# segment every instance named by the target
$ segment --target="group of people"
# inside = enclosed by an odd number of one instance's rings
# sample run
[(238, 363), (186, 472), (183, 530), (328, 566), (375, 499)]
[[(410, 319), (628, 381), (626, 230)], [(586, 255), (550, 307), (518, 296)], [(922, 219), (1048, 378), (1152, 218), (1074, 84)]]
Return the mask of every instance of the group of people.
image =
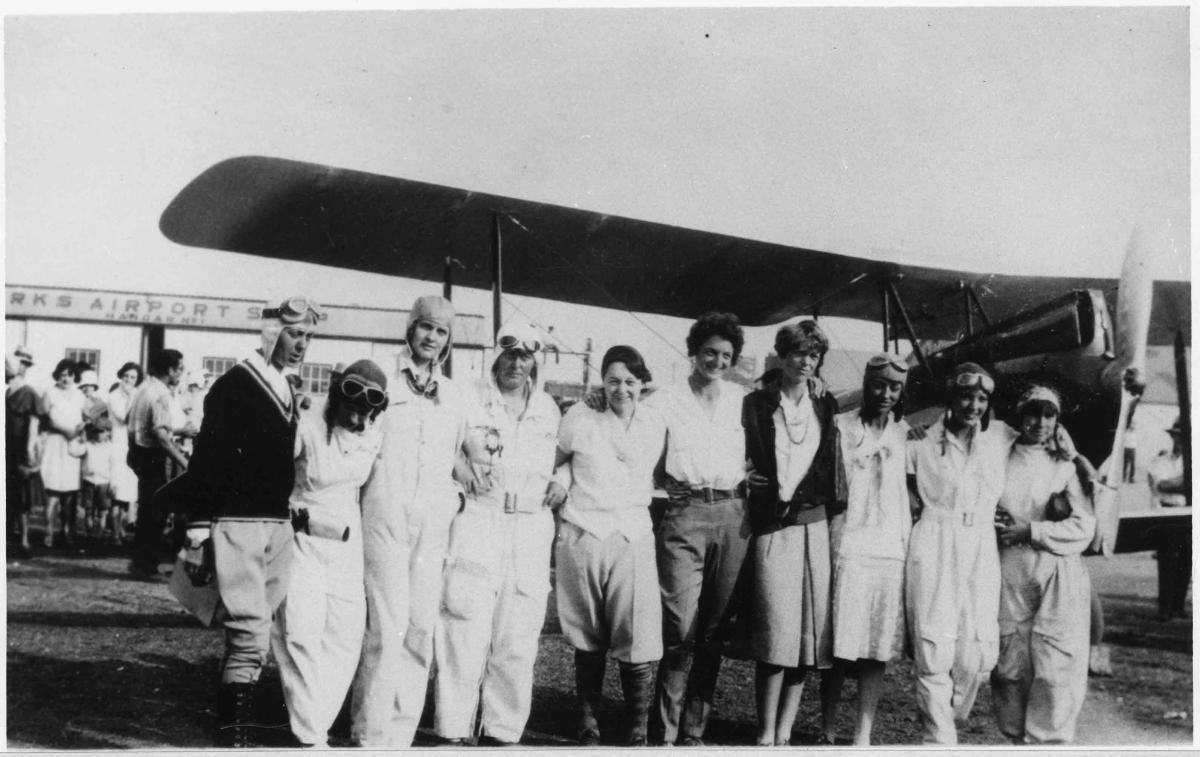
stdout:
[[(1095, 522), (1078, 477), (1088, 470), (1057, 423), (1061, 401), (1051, 388), (1032, 385), (1016, 405), (1017, 430), (991, 417), (994, 380), (980, 365), (961, 364), (948, 381), (945, 416), (928, 428), (909, 428), (902, 417), (908, 366), (894, 354), (878, 354), (864, 365), (862, 407), (842, 413), (818, 375), (830, 342), (814, 320), (783, 326), (775, 339), (781, 370), (750, 394), (725, 378), (745, 344), (736, 316), (712, 312), (693, 323), (686, 342), (693, 369), (679, 385), (650, 388), (652, 375), (636, 348), (613, 346), (601, 360), (602, 393), (561, 413), (538, 381), (541, 338), (528, 323), (501, 327), (489, 376), (477, 386), (449, 379), (439, 369), (451, 350), (455, 309), (444, 297), (426, 296), (413, 303), (397, 372), (390, 376), (366, 359), (335, 372), (324, 412), (302, 415), (285, 374), (299, 366), (325, 312), (300, 296), (264, 309), (261, 348), (213, 383), (185, 475), (166, 488), (188, 514), (185, 568), (194, 583), (216, 582), (226, 647), (218, 696), (218, 744), (239, 747), (252, 743), (257, 680), (271, 649), (279, 662), (290, 726), (298, 744), (322, 745), (348, 694), (353, 742), (364, 747), (410, 747), (432, 682), (436, 734), (451, 744), (509, 745), (520, 742), (531, 708), (533, 669), (552, 575), (559, 623), (574, 652), (579, 744), (601, 744), (600, 703), (607, 657), (618, 662), (625, 721), (605, 742), (702, 745), (722, 655), (754, 658), (759, 746), (789, 744), (807, 672), (819, 670), (823, 739), (830, 744), (844, 676), (859, 679), (855, 744), (868, 744), (887, 664), (911, 654), (926, 742), (950, 744), (990, 672), (999, 728), (1015, 742), (1070, 742), (1086, 688), (1090, 588), (1080, 555), (1092, 540)], [(649, 508), (656, 488), (669, 495), (657, 526)], [(150, 373), (173, 370), (161, 359)]]
[[(143, 370), (136, 362), (125, 362), (115, 374), (116, 381), (102, 392), (99, 374), (93, 366), (66, 358), (57, 362), (51, 375), (54, 384), (41, 392), (30, 383), (26, 374), (34, 364), (33, 354), (23, 346), (6, 356), (7, 489), (11, 527), (19, 540), (19, 552), (28, 557), (31, 547), (29, 517), (36, 504), (44, 503), (46, 525), (43, 537), (44, 547), (60, 546), (71, 548), (84, 539), (106, 538), (119, 545), (127, 541), (127, 521), (136, 518), (138, 501), (138, 477), (128, 460), (130, 415), (143, 380)], [(170, 434), (181, 442), (198, 431), (204, 378), (196, 374), (189, 382), (189, 391), (169, 391), (165, 399), (171, 416)], [(158, 532), (155, 543), (162, 541)]]

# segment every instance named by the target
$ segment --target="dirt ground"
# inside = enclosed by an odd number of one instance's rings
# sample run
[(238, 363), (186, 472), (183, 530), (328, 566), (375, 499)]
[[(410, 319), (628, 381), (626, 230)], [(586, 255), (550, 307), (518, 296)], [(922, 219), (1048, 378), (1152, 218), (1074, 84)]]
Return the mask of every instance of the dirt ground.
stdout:
[[(125, 556), (111, 547), (69, 553), (38, 549), (30, 559), (7, 559), (7, 741), (9, 749), (124, 749), (201, 748), (210, 746), (215, 714), (213, 695), (221, 642), (218, 631), (202, 627), (180, 609), (163, 582), (136, 581), (125, 573)], [(1078, 735), (1080, 744), (1165, 746), (1192, 744), (1192, 624), (1190, 620), (1155, 621), (1155, 562), (1149, 552), (1111, 558), (1088, 558), (1088, 567), (1104, 598), (1115, 677), (1092, 679)], [(530, 746), (569, 745), (575, 725), (571, 651), (559, 633), (544, 634), (536, 671), (533, 713), (524, 742)], [(747, 745), (753, 740), (753, 665), (732, 661), (724, 665), (709, 739), (712, 744)], [(918, 744), (919, 729), (909, 666), (903, 662), (891, 669), (876, 725), (876, 742), (882, 745)], [(1004, 745), (990, 715), (990, 697), (985, 686), (963, 740), (966, 745)], [(813, 743), (817, 720), (814, 679), (797, 722), (794, 744)], [(605, 683), (609, 702), (605, 732), (617, 729), (619, 690), (614, 664)], [(853, 681), (847, 681), (839, 731), (846, 740), (852, 732)], [(423, 729), (418, 744), (434, 745), (430, 733)], [(277, 686), (277, 673), (269, 669), (264, 680)]]

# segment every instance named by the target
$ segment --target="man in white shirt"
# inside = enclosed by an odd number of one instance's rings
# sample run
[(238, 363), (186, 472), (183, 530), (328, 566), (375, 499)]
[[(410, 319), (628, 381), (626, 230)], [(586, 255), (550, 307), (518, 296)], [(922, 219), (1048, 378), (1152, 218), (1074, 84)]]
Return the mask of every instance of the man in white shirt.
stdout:
[[(1186, 528), (1164, 529), (1158, 536), (1158, 548), (1156, 554), (1158, 565), (1158, 611), (1160, 620), (1168, 620), (1173, 617), (1187, 617), (1185, 606), (1191, 574), (1192, 545), (1190, 531)], [(1172, 451), (1160, 453), (1148, 466), (1147, 478), (1155, 505), (1163, 507), (1182, 507), (1188, 504), (1185, 486), (1181, 420), (1177, 420), (1169, 430), (1172, 441)]]
[(658, 672), (653, 743), (700, 746), (713, 701), (720, 659), (717, 634), (726, 617), (734, 588), (744, 563), (750, 537), (743, 486), (745, 474), (745, 437), (741, 419), (744, 390), (723, 377), (739, 358), (745, 339), (735, 314), (708, 313), (693, 324), (686, 340), (694, 368), (683, 383), (654, 393), (646, 401), (661, 412), (668, 426), (664, 485), (670, 501), (657, 534), (657, 564), (663, 604), (663, 656)]

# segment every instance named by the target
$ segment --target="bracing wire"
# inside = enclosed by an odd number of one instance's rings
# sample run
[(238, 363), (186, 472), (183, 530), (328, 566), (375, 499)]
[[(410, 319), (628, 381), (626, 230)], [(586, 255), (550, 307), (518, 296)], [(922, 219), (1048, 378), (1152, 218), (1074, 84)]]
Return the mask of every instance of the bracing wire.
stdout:
[(668, 339), (644, 320), (635, 312), (624, 305), (625, 304), (597, 281), (581, 271), (569, 260), (547, 243), (538, 235), (509, 213), (500, 211), (502, 214), (518, 227), (524, 231), (545, 250), (576, 271), (579, 276), (593, 286), (606, 297), (619, 309), (625, 312), (644, 328), (655, 336), (677, 354), (687, 360), (687, 356), (675, 343)]

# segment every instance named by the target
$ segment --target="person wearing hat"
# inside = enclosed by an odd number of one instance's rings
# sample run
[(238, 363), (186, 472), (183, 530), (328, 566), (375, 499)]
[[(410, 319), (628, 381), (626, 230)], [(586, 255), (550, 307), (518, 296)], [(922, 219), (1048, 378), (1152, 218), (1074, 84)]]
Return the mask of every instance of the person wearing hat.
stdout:
[(260, 347), (216, 380), (208, 393), (204, 421), (199, 431), (187, 474), (187, 551), (184, 565), (193, 581), (203, 583), (208, 574), (214, 574), (223, 612), (225, 647), (217, 699), (217, 746), (240, 747), (251, 745), (250, 728), (257, 724), (254, 703), (256, 685), (269, 651), (272, 616), (284, 596), (292, 554), (293, 531), (288, 503), (295, 484), (295, 442), (299, 413), (295, 397), (283, 371), (300, 366), (324, 312), (314, 301), (298, 295), (263, 308)]
[(479, 403), (473, 403), (466, 441), (469, 468), (463, 469), (466, 491), (465, 504), (452, 523), (441, 614), (434, 647), (436, 661), (435, 732), (450, 742), (462, 742), (471, 737), (477, 708), (481, 706), (479, 745), (507, 745), (519, 743), (530, 713), (534, 666), (549, 588), (550, 554), (555, 530), (553, 510), (566, 498), (566, 489), (553, 478), (560, 410), (539, 381), (537, 360), (543, 348), (541, 337), (530, 324), (508, 323), (497, 332), (496, 353), (489, 377), (477, 389)]
[(128, 464), (129, 438), (129, 412), (134, 394), (143, 381), (144, 373), (140, 365), (134, 362), (125, 362), (117, 372), (118, 382), (108, 394), (107, 402), (110, 418), (113, 424), (112, 441), (113, 470), (112, 477), (112, 505), (110, 509), (110, 520), (113, 526), (113, 544), (123, 544), (125, 540), (125, 521), (127, 516), (137, 515), (131, 506), (136, 506), (138, 481), (136, 474)]
[(363, 554), (359, 494), (378, 452), (381, 438), (374, 422), (388, 404), (386, 376), (374, 362), (363, 359), (331, 374), (328, 399), (323, 412), (303, 415), (298, 426), (296, 440), (295, 481), (289, 502), (296, 531), (292, 541), (292, 557), (285, 596), (275, 615), (271, 646), (279, 665), (291, 731), (301, 746), (323, 746), (350, 686), (360, 654), (366, 619), (366, 604), (363, 586)]
[(751, 542), (744, 488), (746, 447), (741, 415), (745, 391), (725, 377), (738, 360), (744, 344), (744, 334), (735, 314), (712, 312), (693, 322), (685, 342), (693, 367), (684, 381), (649, 394), (644, 401), (661, 412), (668, 428), (663, 484), (670, 497), (656, 536), (656, 557), (663, 602), (663, 657), (657, 672), (655, 713), (650, 742), (700, 746), (713, 705), (721, 657), (719, 632), (730, 614), (734, 592)]
[(184, 428), (189, 430), (193, 436), (202, 424), (204, 412), (204, 400), (207, 393), (210, 375), (207, 371), (193, 370), (188, 375), (182, 385), (186, 393), (180, 396), (180, 403), (184, 418)]
[(361, 660), (352, 687), (351, 738), (360, 746), (376, 748), (406, 748), (411, 746), (424, 705), (442, 596), (443, 572), (451, 521), (461, 505), (460, 490), (452, 475), (465, 437), (468, 398), (439, 368), (451, 352), (455, 311), (449, 300), (438, 296), (420, 296), (414, 303), (408, 316), (405, 347), (399, 357), (397, 373), (389, 378), (389, 409), (382, 419), (382, 446), (362, 495), (364, 571), (368, 613)]
[[(1191, 575), (1192, 549), (1190, 528), (1184, 527), (1179, 529), (1165, 530), (1160, 535), (1156, 554), (1158, 578), (1158, 616), (1161, 621), (1175, 617), (1187, 617), (1185, 606)], [(1182, 438), (1183, 434), (1181, 418), (1168, 430), (1172, 444), (1171, 450), (1161, 452), (1148, 466), (1148, 481), (1154, 505), (1164, 507), (1182, 507), (1188, 504), (1185, 482)]]
[(756, 661), (757, 745), (789, 745), (808, 670), (821, 671), (822, 742), (833, 744), (837, 689), (832, 651), (830, 518), (840, 512), (836, 494), (836, 398), (813, 391), (811, 380), (818, 375), (829, 345), (828, 337), (815, 321), (807, 320), (778, 329), (774, 348), (782, 363), (779, 378), (746, 396), (742, 414), (747, 454), (752, 469), (748, 472), (750, 524), (755, 538), (750, 548), (752, 576), (749, 604), (748, 641), (750, 654)]
[(1071, 743), (1087, 687), (1091, 588), (1081, 556), (1095, 534), (1095, 519), (1068, 453), (1054, 442), (1062, 404), (1055, 390), (1034, 384), (1024, 391), (1016, 405), (1020, 433), (1008, 455), (1003, 490), (996, 512), (995, 527), (1000, 546), (1001, 587), (999, 620), (1000, 654), (991, 678), (993, 708), (1000, 730), (1015, 743)]
[(80, 372), (79, 387), (85, 399), (84, 415), (85, 425), (83, 436), (86, 449), (81, 459), (81, 505), (85, 515), (84, 532), (87, 537), (97, 536), (103, 529), (104, 519), (109, 509), (113, 464), (111, 436), (113, 426), (107, 404), (99, 395), (99, 379), (96, 371), (90, 368)]
[(56, 366), (52, 376), (55, 382), (42, 396), (38, 408), (42, 421), (40, 428), (45, 432), (41, 474), (46, 492), (46, 515), (47, 525), (44, 543), (46, 547), (51, 547), (59, 527), (58, 523), (61, 510), (61, 528), (64, 546), (73, 546), (73, 541), (77, 499), (81, 481), (82, 433), (86, 424), (83, 415), (85, 399), (75, 383), (79, 371), (75, 361), (63, 358)]
[(1005, 468), (1012, 439), (1011, 430), (1002, 423), (991, 423), (990, 403), (996, 387), (993, 377), (976, 363), (962, 363), (953, 370), (947, 386), (948, 410), (921, 439), (907, 445), (907, 480), (918, 518), (910, 538), (905, 578), (906, 610), (913, 647), (918, 702), (926, 743), (957, 744), (956, 723), (966, 723), (983, 678), (995, 665), (999, 650), (998, 608), (1000, 588), (1000, 568), (993, 522), (996, 506), (1004, 490)]
[(149, 364), (149, 376), (133, 396), (128, 413), (128, 461), (138, 478), (137, 502), (138, 506), (134, 540), (129, 570), (133, 574), (146, 577), (157, 577), (166, 515), (154, 501), (154, 493), (169, 481), (168, 473), (172, 462), (186, 468), (186, 458), (174, 439), (172, 432), (171, 393), (185, 373), (183, 354), (167, 347), (152, 355)]
[(905, 457), (909, 426), (903, 418), (908, 366), (898, 355), (880, 352), (867, 361), (863, 375), (861, 408), (836, 415), (838, 446), (838, 501), (846, 503), (844, 511), (831, 519), (833, 563), (832, 592), (833, 650), (836, 672), (852, 671), (858, 678), (858, 702), (854, 746), (869, 746), (876, 707), (883, 690), (886, 664), (904, 656), (907, 631), (904, 615), (904, 568), (912, 522), (906, 486)]
[(34, 363), (32, 355), (23, 347), (19, 347), (6, 358), (6, 499), (10, 522), (16, 527), (21, 555), (29, 556), (28, 519), (41, 482), (38, 466), (38, 444), (40, 421), (38, 414), (39, 398), (37, 392), (27, 381), (26, 372)]

